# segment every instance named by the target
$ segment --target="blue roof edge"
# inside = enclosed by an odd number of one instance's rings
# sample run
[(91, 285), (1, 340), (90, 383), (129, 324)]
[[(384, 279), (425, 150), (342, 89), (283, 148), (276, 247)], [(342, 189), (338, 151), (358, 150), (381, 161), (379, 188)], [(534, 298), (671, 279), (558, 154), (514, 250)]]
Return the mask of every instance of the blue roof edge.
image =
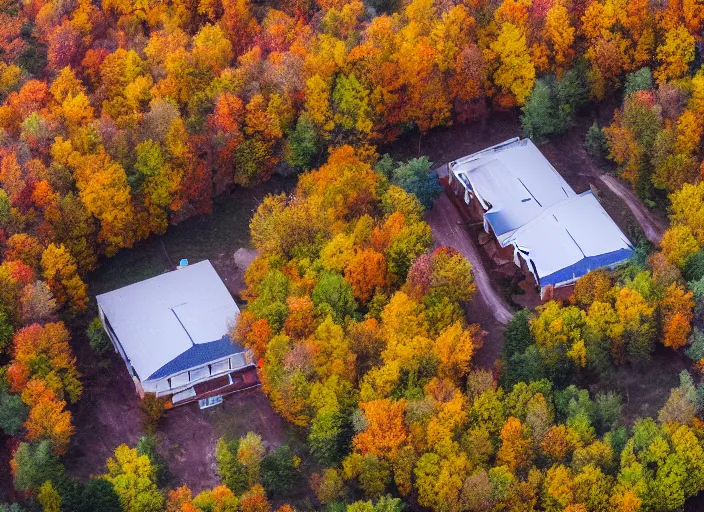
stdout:
[(203, 365), (211, 361), (238, 354), (245, 351), (244, 347), (237, 343), (231, 342), (229, 336), (225, 335), (221, 339), (210, 342), (195, 344), (175, 358), (170, 361), (150, 375), (146, 380), (152, 380), (164, 378), (170, 375)]
[(546, 276), (539, 278), (540, 286), (553, 285), (579, 278), (586, 274), (590, 271), (602, 268), (615, 266), (633, 257), (634, 253), (634, 249), (629, 249), (621, 248), (621, 249), (600, 255), (586, 257), (572, 265), (566, 267)]

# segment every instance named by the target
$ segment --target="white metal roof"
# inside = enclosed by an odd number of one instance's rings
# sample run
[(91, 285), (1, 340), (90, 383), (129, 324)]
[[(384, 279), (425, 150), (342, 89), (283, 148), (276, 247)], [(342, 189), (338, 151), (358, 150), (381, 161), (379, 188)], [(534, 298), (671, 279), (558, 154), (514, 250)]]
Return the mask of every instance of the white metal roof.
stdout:
[[(517, 230), (506, 242), (517, 247), (522, 255), (532, 261), (542, 284), (555, 284), (581, 276), (587, 271), (603, 267), (628, 258), (632, 255), (633, 248), (627, 238), (606, 212), (591, 191), (589, 191), (556, 204), (531, 221)], [(556, 276), (552, 280), (549, 276)]]
[(515, 230), (533, 219), (545, 209), (563, 200), (576, 195), (569, 185), (529, 139), (520, 140), (516, 138), (494, 147), (455, 161), (450, 164), (452, 172), (459, 178), (465, 177), (475, 195), (485, 209), (487, 221), (491, 224), (494, 232), (501, 243)]
[(569, 185), (530, 140), (517, 137), (447, 164), (451, 173), (470, 190), (484, 209), (485, 229), (490, 225), (501, 246), (514, 245), (534, 272), (541, 285), (565, 283), (581, 276), (590, 270), (614, 265), (631, 257), (634, 253), (631, 244), (591, 192), (577, 195)]
[(210, 262), (206, 260), (98, 296), (97, 300), (138, 376), (143, 380), (195, 345), (207, 343), (222, 339), (227, 332), (229, 324), (240, 312), (232, 297)]

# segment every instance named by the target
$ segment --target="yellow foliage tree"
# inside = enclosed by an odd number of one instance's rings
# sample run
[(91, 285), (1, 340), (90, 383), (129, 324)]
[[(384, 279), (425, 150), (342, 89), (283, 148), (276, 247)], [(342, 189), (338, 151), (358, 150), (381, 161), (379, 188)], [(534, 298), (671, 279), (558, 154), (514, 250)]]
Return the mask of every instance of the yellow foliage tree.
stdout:
[(680, 190), (675, 192), (670, 195), (671, 205), (670, 217), (673, 225), (681, 225), (689, 227), (693, 236), (700, 245), (704, 243), (704, 181), (694, 184), (685, 183)]
[(494, 63), (493, 81), (495, 86), (499, 89), (497, 101), (501, 106), (507, 107), (523, 105), (528, 97), (535, 82), (535, 67), (531, 61), (524, 31), (512, 23), (506, 22), (501, 25), (497, 38), (490, 45), (490, 49), (487, 53), (487, 60)]
[(524, 427), (519, 419), (512, 416), (507, 419), (501, 430), (500, 435), (501, 445), (497, 454), (497, 463), (506, 465), (512, 471), (526, 469), (531, 463), (533, 456), (532, 441), (528, 434), (526, 427)]
[(683, 267), (689, 257), (698, 251), (700, 247), (689, 226), (677, 224), (669, 228), (664, 234), (660, 244), (664, 256), (667, 261), (681, 268)]
[(456, 322), (444, 329), (436, 339), (434, 351), (440, 362), (439, 372), (441, 376), (447, 377), (457, 382), (466, 375), (470, 368), (471, 360), (475, 350), (475, 340), (480, 342), (480, 330), (479, 326), (475, 324), (468, 329), (464, 329), (459, 322)]
[(681, 78), (687, 72), (689, 65), (693, 60), (695, 55), (695, 39), (684, 26), (679, 26), (667, 31), (664, 42), (657, 50), (657, 57), (660, 63), (654, 74), (658, 82), (664, 83), (669, 80)]
[(354, 448), (363, 454), (371, 454), (379, 456), (393, 458), (398, 449), (403, 445), (407, 438), (408, 432), (404, 422), (404, 416), (406, 409), (406, 400), (379, 399), (367, 402), (363, 402), (359, 404), (367, 423), (367, 427), (354, 437), (353, 444)]
[(558, 1), (547, 11), (545, 22), (545, 35), (551, 46), (555, 72), (560, 77), (570, 64), (574, 56), (574, 52), (572, 47), (575, 37), (575, 29), (571, 26), (569, 12), (563, 2)]
[(43, 276), (46, 280), (58, 304), (63, 306), (68, 300), (74, 312), (85, 310), (87, 306), (87, 287), (78, 274), (78, 269), (74, 258), (62, 244), (56, 245), (52, 243), (43, 251), (41, 264)]

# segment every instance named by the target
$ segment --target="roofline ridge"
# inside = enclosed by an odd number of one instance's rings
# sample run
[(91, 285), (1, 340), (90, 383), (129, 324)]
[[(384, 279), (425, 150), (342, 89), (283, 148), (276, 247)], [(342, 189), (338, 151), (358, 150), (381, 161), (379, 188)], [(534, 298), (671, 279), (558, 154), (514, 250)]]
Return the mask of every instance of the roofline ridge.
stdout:
[(211, 265), (209, 266), (214, 269), (209, 259), (205, 259), (198, 262), (190, 264), (180, 269), (170, 270), (154, 276), (132, 283), (98, 295), (96, 295), (96, 300), (100, 297), (112, 294), (121, 290), (132, 287), (139, 284), (145, 283), (176, 271), (183, 271), (197, 266), (201, 264), (207, 263)]

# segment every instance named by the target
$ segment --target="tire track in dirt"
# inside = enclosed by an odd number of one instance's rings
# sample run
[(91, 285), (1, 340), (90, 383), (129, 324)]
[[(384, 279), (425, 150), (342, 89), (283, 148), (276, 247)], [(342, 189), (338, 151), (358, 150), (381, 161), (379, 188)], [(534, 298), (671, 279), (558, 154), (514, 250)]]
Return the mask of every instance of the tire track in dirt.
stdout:
[(436, 246), (450, 246), (465, 256), (472, 266), (475, 280), (480, 298), (497, 321), (505, 325), (512, 319), (513, 313), (503, 298), (493, 287), (487, 270), (483, 262), (479, 251), (470, 235), (463, 227), (464, 221), (455, 207), (444, 192), (434, 203), (433, 207), (426, 215), (426, 221), (431, 226)]
[(607, 173), (595, 165), (593, 160), (586, 152), (583, 145), (580, 144), (577, 159), (587, 168), (588, 172), (594, 179), (598, 179), (612, 192), (625, 203), (633, 215), (643, 231), (648, 241), (658, 246), (667, 227), (665, 222), (650, 211), (647, 208), (630, 187), (621, 180)]
[(659, 245), (665, 230), (665, 227), (660, 219), (656, 218), (637, 197), (634, 192), (620, 181), (612, 176), (607, 174), (599, 174), (598, 176), (601, 181), (627, 205), (643, 230), (647, 239), (655, 245)]

